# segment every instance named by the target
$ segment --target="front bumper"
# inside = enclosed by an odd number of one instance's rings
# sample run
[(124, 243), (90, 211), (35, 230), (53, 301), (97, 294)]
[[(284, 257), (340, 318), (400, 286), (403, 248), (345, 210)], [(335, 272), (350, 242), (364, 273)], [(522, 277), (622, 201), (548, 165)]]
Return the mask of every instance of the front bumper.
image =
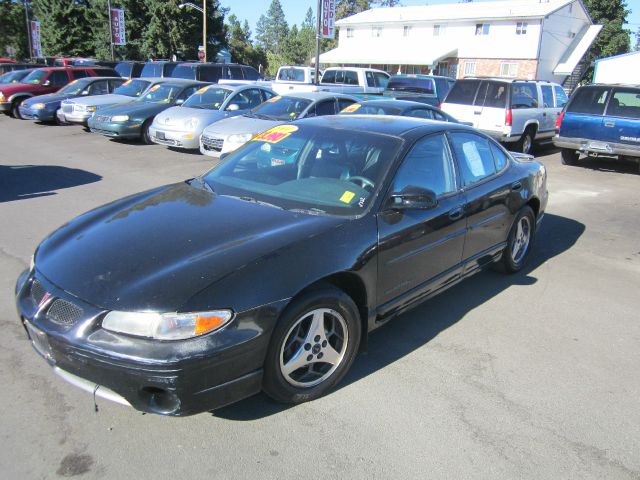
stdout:
[(11, 102), (0, 102), (0, 112), (10, 112), (11, 108)]
[(617, 142), (599, 141), (591, 139), (563, 137), (556, 135), (553, 139), (554, 145), (558, 148), (563, 148), (575, 150), (585, 154), (600, 155), (605, 156), (618, 157), (622, 156), (627, 157), (640, 157), (640, 144), (636, 145), (616, 143)]
[(75, 111), (66, 112), (60, 109), (57, 113), (59, 119), (64, 122), (81, 124), (86, 126), (89, 118), (91, 118), (93, 112), (79, 112)]
[(219, 332), (182, 341), (157, 341), (114, 333), (101, 328), (101, 322), (106, 311), (72, 296), (50, 282), (39, 273), (32, 271), (21, 275), (16, 286), (16, 301), (20, 319), (36, 351), (47, 360), (57, 374), (78, 387), (122, 404), (128, 404), (141, 411), (174, 416), (184, 416), (218, 408), (260, 392), (262, 380), (262, 368), (270, 336), (278, 314), (285, 305), (271, 304), (238, 314), (228, 326)]
[(152, 125), (149, 130), (149, 133), (153, 142), (158, 144), (185, 149), (199, 149), (199, 132), (193, 131), (179, 131), (156, 127)]
[(93, 134), (95, 133), (110, 137), (119, 138), (139, 138), (141, 135), (141, 123), (131, 122), (132, 121), (122, 122), (100, 122), (94, 121), (92, 118), (88, 120), (88, 126)]
[(56, 118), (56, 109), (45, 108), (36, 110), (26, 106), (22, 105), (19, 108), (20, 115), (23, 119), (28, 120), (40, 121), (45, 122), (54, 121)]

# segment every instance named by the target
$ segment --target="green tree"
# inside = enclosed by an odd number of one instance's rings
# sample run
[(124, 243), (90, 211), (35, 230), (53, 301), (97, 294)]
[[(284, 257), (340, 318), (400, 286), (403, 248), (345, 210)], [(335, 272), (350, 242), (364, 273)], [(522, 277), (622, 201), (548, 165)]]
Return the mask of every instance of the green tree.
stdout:
[(20, 59), (29, 57), (28, 46), (26, 21), (23, 2), (15, 2), (12, 0), (0, 0), (0, 17), (1, 21), (0, 30), (0, 56), (6, 56), (10, 54), (16, 58)]
[[(585, 5), (595, 24), (603, 24), (603, 28), (591, 46), (585, 58), (590, 64), (597, 59), (629, 52), (630, 48), (630, 40), (629, 31), (624, 29), (623, 26), (629, 13), (625, 0), (586, 0)], [(593, 68), (591, 66), (585, 78), (592, 79)]]
[(634, 50), (639, 52), (640, 48), (640, 27), (639, 27), (636, 32), (635, 35), (635, 46)]
[(69, 0), (36, 0), (32, 1), (34, 19), (40, 21), (41, 41), (44, 54), (54, 56), (92, 56), (94, 52), (93, 35), (88, 17), (88, 2)]
[(304, 52), (304, 62), (308, 63), (315, 54), (316, 32), (316, 22), (311, 8), (308, 8), (304, 21), (302, 22), (298, 37)]
[(278, 54), (282, 54), (283, 44), (288, 34), (289, 30), (281, 4), (279, 0), (272, 0), (266, 15), (261, 15), (256, 28), (256, 35), (259, 46), (267, 52)]
[(309, 52), (304, 45), (297, 26), (294, 23), (283, 43), (283, 51), (282, 55), (284, 63), (295, 65), (305, 64)]
[(367, 0), (337, 0), (336, 5), (336, 19), (338, 20), (361, 12), (367, 10), (371, 8), (371, 1)]
[(257, 68), (267, 63), (263, 53), (257, 51), (254, 47), (251, 40), (251, 31), (248, 22), (245, 20), (244, 24), (241, 24), (235, 15), (231, 13), (227, 20), (227, 43), (234, 62), (253, 66)]

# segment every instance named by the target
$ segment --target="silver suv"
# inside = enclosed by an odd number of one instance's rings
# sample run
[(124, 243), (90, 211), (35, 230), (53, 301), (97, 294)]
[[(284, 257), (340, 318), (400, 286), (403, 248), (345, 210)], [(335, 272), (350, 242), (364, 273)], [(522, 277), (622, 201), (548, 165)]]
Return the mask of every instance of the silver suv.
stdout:
[(457, 80), (447, 95), (440, 108), (461, 122), (468, 122), (478, 129), (500, 141), (509, 144), (509, 149), (525, 153), (531, 152), (534, 141), (553, 138), (555, 131), (555, 126), (558, 116), (567, 102), (567, 95), (560, 85), (546, 81), (472, 78)]

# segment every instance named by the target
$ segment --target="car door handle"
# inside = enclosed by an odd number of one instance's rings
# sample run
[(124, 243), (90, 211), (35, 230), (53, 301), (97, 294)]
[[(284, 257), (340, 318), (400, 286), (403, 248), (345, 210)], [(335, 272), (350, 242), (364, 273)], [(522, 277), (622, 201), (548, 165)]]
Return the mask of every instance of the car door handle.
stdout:
[(515, 181), (517, 182), (512, 183), (511, 188), (512, 191), (520, 191), (522, 188), (522, 183), (519, 181)]
[(474, 111), (475, 116), (476, 115), (480, 115), (482, 113), (481, 109), (480, 111)]
[(605, 121), (604, 124), (605, 127), (613, 127), (615, 126), (615, 122), (611, 121)]
[(457, 207), (449, 211), (449, 218), (452, 220), (457, 220), (463, 217), (463, 207)]

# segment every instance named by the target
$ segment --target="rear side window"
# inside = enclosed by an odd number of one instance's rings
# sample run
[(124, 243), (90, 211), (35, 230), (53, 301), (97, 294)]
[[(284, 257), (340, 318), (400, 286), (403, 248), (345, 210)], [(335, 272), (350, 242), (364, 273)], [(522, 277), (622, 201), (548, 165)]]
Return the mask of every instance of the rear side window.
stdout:
[(602, 115), (610, 92), (610, 87), (582, 87), (577, 90), (567, 108), (567, 112)]
[[(223, 74), (221, 66), (206, 66), (201, 69), (201, 76), (200, 80), (211, 82), (217, 82), (221, 78), (223, 78), (222, 75)], [(177, 72), (177, 67), (176, 70)]]
[(140, 76), (143, 77), (162, 77), (163, 68), (163, 64), (153, 63), (146, 63), (142, 69)]
[(479, 90), (474, 104), (476, 105), (494, 108), (506, 108), (506, 103), (507, 91), (508, 85), (501, 82), (497, 82), (483, 81)]
[(173, 72), (177, 65), (178, 64), (172, 63), (165, 63), (163, 66), (163, 70), (165, 78), (166, 77), (171, 77)]
[(336, 79), (336, 71), (334, 70), (329, 70), (324, 72), (323, 77), (322, 75), (321, 83), (335, 83)]
[(607, 115), (612, 116), (640, 119), (640, 90), (636, 89), (615, 89), (607, 107)]
[(427, 109), (416, 109), (409, 111), (406, 115), (410, 117), (420, 118), (427, 119), (433, 119), (434, 117), (432, 111)]
[(471, 133), (451, 133), (452, 146), (459, 163), (463, 179), (465, 185), (470, 185), (478, 182), (494, 174), (496, 170), (494, 159), (487, 139)]
[[(64, 85), (68, 83), (69, 81), (68, 75), (67, 75), (66, 71), (55, 71), (48, 77), (48, 81), (49, 79), (51, 85)], [(79, 71), (77, 71), (73, 73), (79, 73)]]
[(460, 104), (467, 105), (472, 105), (478, 88), (480, 84), (480, 80), (463, 80), (461, 81), (457, 81), (449, 92), (445, 100), (446, 103)]
[(333, 115), (336, 113), (335, 108), (335, 100), (329, 100), (327, 101), (323, 101), (316, 104), (315, 109), (315, 116)]
[(78, 79), (88, 77), (89, 75), (88, 71), (84, 70), (73, 70), (71, 71), (74, 78), (74, 79)]
[(508, 158), (506, 153), (500, 148), (496, 145), (490, 141), (490, 149), (493, 155), (495, 166), (498, 172), (502, 170), (507, 166), (508, 162)]
[(260, 76), (257, 70), (256, 71), (253, 67), (247, 66), (243, 67), (242, 68), (244, 75), (245, 79), (250, 80), (257, 80), (261, 77)]
[(238, 66), (233, 66), (229, 67), (229, 78), (238, 80), (242, 80), (244, 79), (242, 69)]
[(356, 72), (354, 71), (346, 71), (344, 75), (344, 83), (348, 85), (358, 85), (358, 77)]
[(564, 90), (559, 86), (554, 86), (553, 89), (554, 89), (555, 97), (555, 106), (559, 108), (563, 108), (566, 104), (568, 100), (568, 98)]
[(110, 93), (109, 92), (108, 80), (102, 80), (100, 81), (95, 82), (90, 86), (89, 90), (91, 95), (97, 95)]
[(550, 108), (554, 107), (553, 96), (553, 90), (551, 86), (547, 85), (543, 85), (541, 86), (542, 98), (542, 104), (543, 108)]
[[(196, 70), (194, 66), (188, 65), (178, 65), (174, 70), (171, 76), (175, 78), (181, 78), (195, 80), (196, 78)], [(143, 77), (148, 76), (143, 73)], [(212, 81), (217, 81), (217, 77), (216, 79)], [(206, 79), (210, 82), (211, 80)]]
[(532, 83), (514, 83), (512, 86), (512, 95), (511, 108), (514, 109), (533, 108), (537, 108), (539, 104), (538, 99), (538, 94), (536, 85)]

